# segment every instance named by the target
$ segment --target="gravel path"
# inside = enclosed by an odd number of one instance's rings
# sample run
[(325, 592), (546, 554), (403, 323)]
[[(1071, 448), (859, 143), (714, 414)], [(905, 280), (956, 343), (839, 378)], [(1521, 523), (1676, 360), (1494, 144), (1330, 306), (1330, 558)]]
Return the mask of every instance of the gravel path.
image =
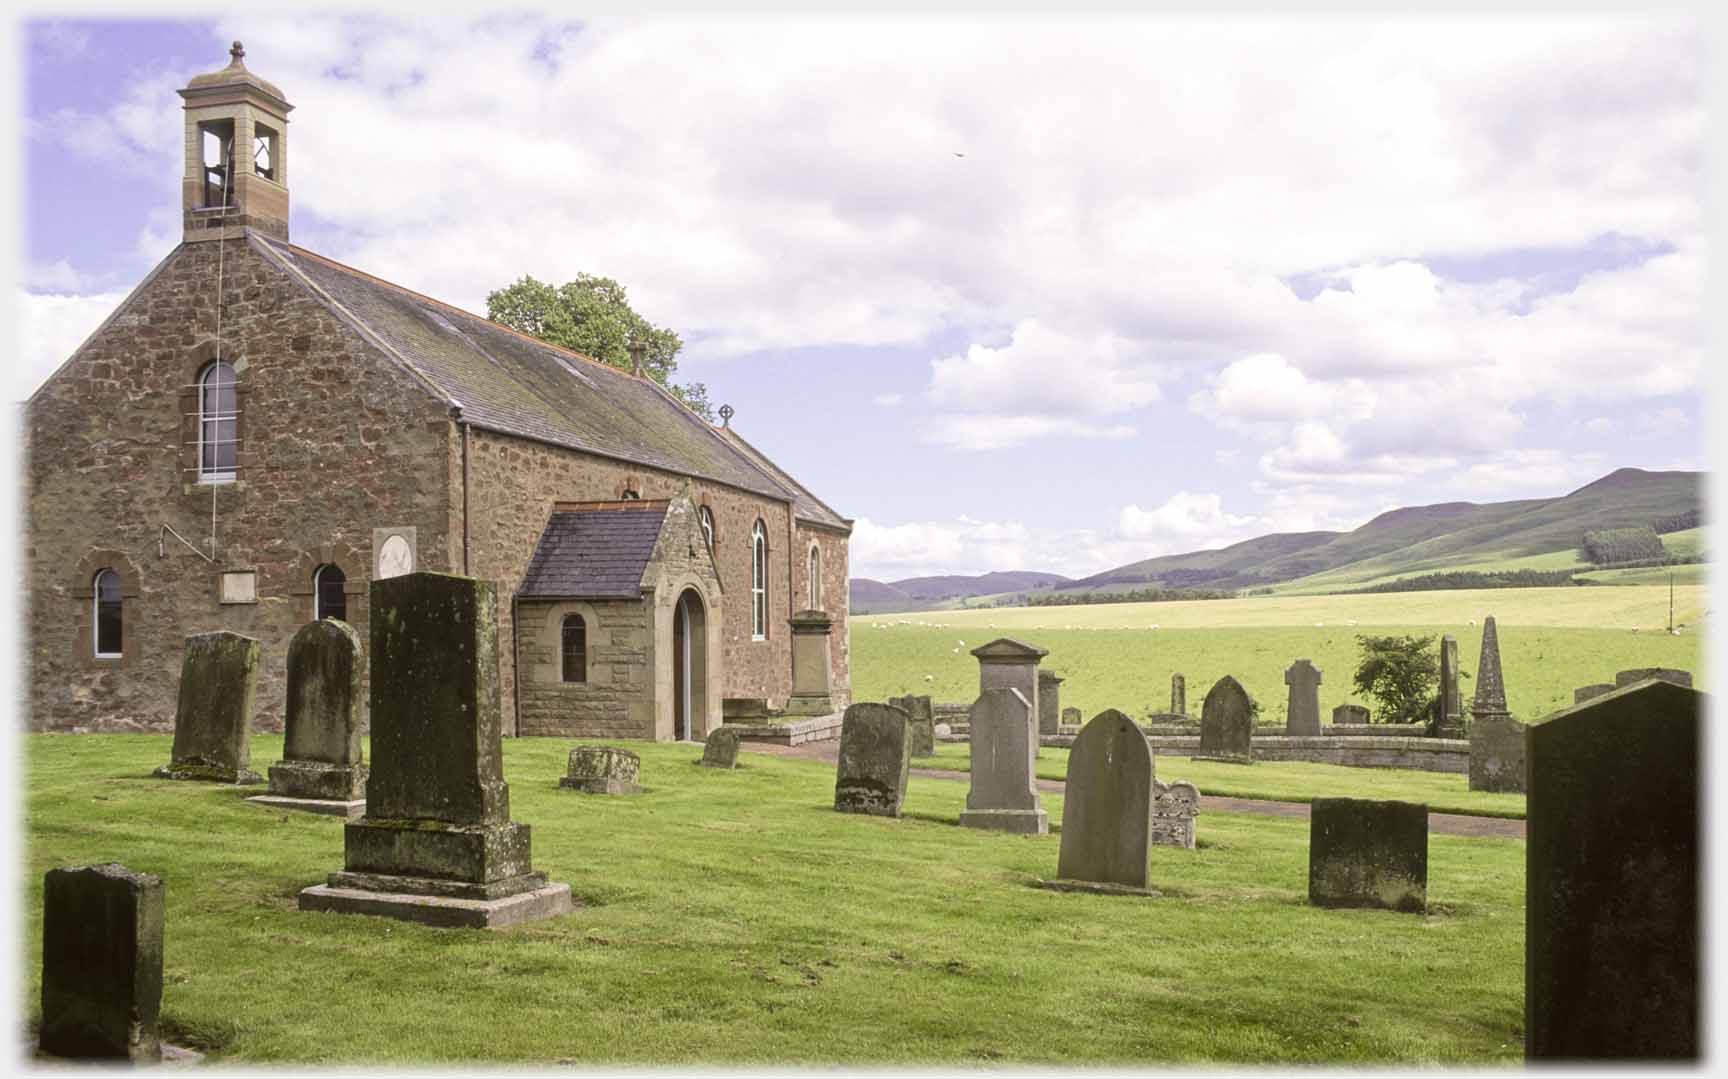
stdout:
[[(1446, 813), (1430, 812), (1429, 821), (1430, 832), (1451, 835), (1524, 839), (1526, 835), (1526, 822), (1521, 820)], [(1201, 808), (1209, 811), (1258, 814), (1307, 819), (1310, 815), (1310, 806), (1306, 803), (1223, 797), (1202, 794)], [(838, 758), (838, 740), (829, 740), (788, 747), (769, 743), (744, 742), (740, 751), (832, 762)], [(914, 767), (910, 771), (913, 776), (954, 781), (969, 780), (968, 772)], [(1061, 780), (1038, 779), (1036, 783), (1041, 792), (1062, 793), (1066, 784)]]

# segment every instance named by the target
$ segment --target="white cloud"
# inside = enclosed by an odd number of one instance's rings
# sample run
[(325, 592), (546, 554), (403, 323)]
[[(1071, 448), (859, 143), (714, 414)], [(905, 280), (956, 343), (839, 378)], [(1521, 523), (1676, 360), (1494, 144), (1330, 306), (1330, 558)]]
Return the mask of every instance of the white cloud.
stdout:
[(1119, 440), (1132, 437), (1136, 430), (1130, 425), (1035, 415), (936, 415), (925, 422), (921, 437), (927, 443), (961, 450), (978, 451), (1012, 448), (1038, 439), (1056, 436), (1083, 439)]
[(1230, 514), (1223, 510), (1221, 497), (1216, 493), (1194, 494), (1184, 490), (1173, 495), (1162, 504), (1150, 510), (1143, 510), (1133, 503), (1123, 507), (1118, 516), (1118, 532), (1127, 537), (1170, 537), (1187, 538), (1227, 533), (1258, 522), (1256, 517)]
[(879, 525), (865, 517), (856, 520), (849, 546), (849, 561), (854, 576), (888, 580), (942, 573), (976, 573), (1037, 568), (1025, 562), (1032, 533), (1025, 525), (1015, 522), (982, 522), (963, 517), (951, 521), (933, 522), (912, 522), (891, 526)]
[(1081, 417), (1114, 415), (1143, 408), (1162, 396), (1154, 373), (1142, 365), (1145, 359), (1142, 349), (1112, 334), (1078, 335), (1057, 331), (1033, 319), (1016, 325), (1010, 340), (999, 348), (973, 344), (966, 353), (934, 360), (929, 396), (934, 404), (951, 409), (999, 414), (1035, 410), (1044, 415)]
[(65, 295), (19, 292), (15, 297), (16, 310), (20, 313), (21, 350), (15, 363), (7, 369), (3, 391), (5, 400), (20, 401), (29, 397), (49, 375), (53, 373), (124, 300), (126, 294), (120, 292), (89, 295)]
[(901, 405), (903, 401), (902, 395), (897, 393), (886, 393), (877, 395), (871, 398), (873, 404), (882, 407), (893, 407)]
[(1327, 383), (1312, 381), (1301, 370), (1276, 353), (1259, 353), (1232, 362), (1210, 380), (1209, 388), (1189, 399), (1191, 409), (1226, 424), (1289, 421), (1320, 418), (1359, 420), (1373, 416), (1375, 395), (1359, 378)]
[(1602, 476), (1612, 466), (1604, 454), (1546, 449), (1508, 450), (1494, 460), (1478, 462), (1449, 477), (1448, 485), (1454, 489), (1484, 494), (1507, 492), (1559, 495)]

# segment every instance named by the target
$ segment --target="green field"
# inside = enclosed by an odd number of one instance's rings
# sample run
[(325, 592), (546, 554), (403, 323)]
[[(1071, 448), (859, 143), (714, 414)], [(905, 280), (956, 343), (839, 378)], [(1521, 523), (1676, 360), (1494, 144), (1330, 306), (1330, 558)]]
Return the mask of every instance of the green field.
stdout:
[[(1496, 616), (1508, 703), (1514, 714), (1529, 721), (1571, 704), (1576, 686), (1612, 680), (1618, 669), (1659, 666), (1689, 669), (1700, 689), (1710, 688), (1702, 663), (1704, 628), (1699, 622), (1708, 596), (1702, 586), (1676, 587), (1676, 620), (1687, 626), (1679, 637), (1662, 632), (1667, 620), (1668, 588), (1648, 587), (1484, 590), (1311, 597), (1258, 597), (1230, 600), (861, 616), (851, 626), (852, 684), (856, 700), (882, 700), (905, 693), (930, 693), (937, 701), (970, 702), (977, 693), (977, 663), (968, 650), (999, 636), (1013, 636), (1051, 651), (1042, 664), (1067, 679), (1060, 689), (1062, 705), (1079, 707), (1087, 718), (1110, 707), (1137, 717), (1168, 709), (1171, 673), (1185, 674), (1190, 713), (1197, 715), (1206, 691), (1216, 679), (1232, 673), (1261, 705), (1261, 722), (1282, 722), (1288, 707), (1283, 672), (1296, 657), (1310, 658), (1326, 675), (1320, 691), (1323, 718), (1339, 703), (1374, 704), (1353, 694), (1350, 679), (1359, 659), (1357, 634), (1454, 634), (1459, 642), (1462, 671), (1473, 675), (1480, 651), (1482, 616)], [(1468, 677), (1461, 683), (1467, 699), (1474, 691)]]
[[(602, 1065), (1129, 1065), (1212, 1062), (1515, 1066), (1522, 1060), (1523, 846), (1518, 840), (1431, 837), (1428, 917), (1306, 906), (1307, 822), (1218, 812), (1200, 818), (1200, 850), (1153, 849), (1155, 900), (1054, 893), (1029, 886), (1055, 872), (1059, 838), (1004, 836), (955, 827), (968, 788), (961, 782), (914, 778), (902, 821), (833, 813), (833, 766), (746, 753), (736, 773), (693, 768), (691, 745), (638, 744), (648, 795), (607, 799), (557, 789), (568, 741), (519, 738), (504, 745), (513, 817), (533, 826), (534, 862), (588, 904), (569, 916), (499, 931), (433, 929), (374, 917), (298, 912), (294, 895), (342, 865), (341, 821), (248, 806), (235, 788), (148, 778), (170, 749), (167, 735), (27, 736), (27, 834), (20, 992), (32, 1010), (39, 996), (41, 873), (54, 866), (116, 860), (166, 879), (165, 1034), (228, 1065)], [(279, 756), (281, 737), (253, 738), (255, 767)], [(1054, 825), (1063, 800), (1044, 797)]]

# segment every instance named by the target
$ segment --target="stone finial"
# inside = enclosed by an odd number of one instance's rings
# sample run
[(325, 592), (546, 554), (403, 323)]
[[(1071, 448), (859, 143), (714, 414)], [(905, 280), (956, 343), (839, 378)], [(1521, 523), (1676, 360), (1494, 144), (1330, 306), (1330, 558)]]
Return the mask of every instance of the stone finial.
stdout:
[(722, 420), (722, 426), (729, 429), (730, 420), (735, 414), (733, 407), (728, 404), (724, 404), (719, 408), (718, 413)]
[(244, 67), (243, 61), (245, 54), (245, 50), (241, 41), (235, 39), (230, 50), (231, 60), (230, 67)]
[(1481, 651), (1477, 674), (1476, 691), (1471, 710), (1472, 716), (1478, 718), (1490, 715), (1509, 715), (1505, 695), (1498, 644), (1496, 625), (1492, 615), (1484, 620)]

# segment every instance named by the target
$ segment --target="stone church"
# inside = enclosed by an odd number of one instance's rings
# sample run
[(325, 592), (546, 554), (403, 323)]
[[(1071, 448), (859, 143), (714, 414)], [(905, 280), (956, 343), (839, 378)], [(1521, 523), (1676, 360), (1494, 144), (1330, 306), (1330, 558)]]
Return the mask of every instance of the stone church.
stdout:
[(247, 70), (237, 42), (228, 68), (190, 80), (184, 98), (183, 239), (27, 403), (29, 719), (32, 730), (169, 730), (173, 723), (184, 637), (223, 628), (262, 640), (256, 726), (281, 727), (287, 641), (309, 619), (341, 617), (367, 637), (370, 581), (420, 569), (497, 581), (500, 673), (506, 730), (523, 735), (664, 739), (698, 737), (721, 723), (723, 698), (765, 698), (776, 708), (793, 698), (794, 635), (806, 685), (826, 681), (834, 710), (849, 703), (848, 521), (729, 428), (707, 423), (651, 379), (548, 344), (295, 246), (289, 241), (289, 108), (281, 90)]

